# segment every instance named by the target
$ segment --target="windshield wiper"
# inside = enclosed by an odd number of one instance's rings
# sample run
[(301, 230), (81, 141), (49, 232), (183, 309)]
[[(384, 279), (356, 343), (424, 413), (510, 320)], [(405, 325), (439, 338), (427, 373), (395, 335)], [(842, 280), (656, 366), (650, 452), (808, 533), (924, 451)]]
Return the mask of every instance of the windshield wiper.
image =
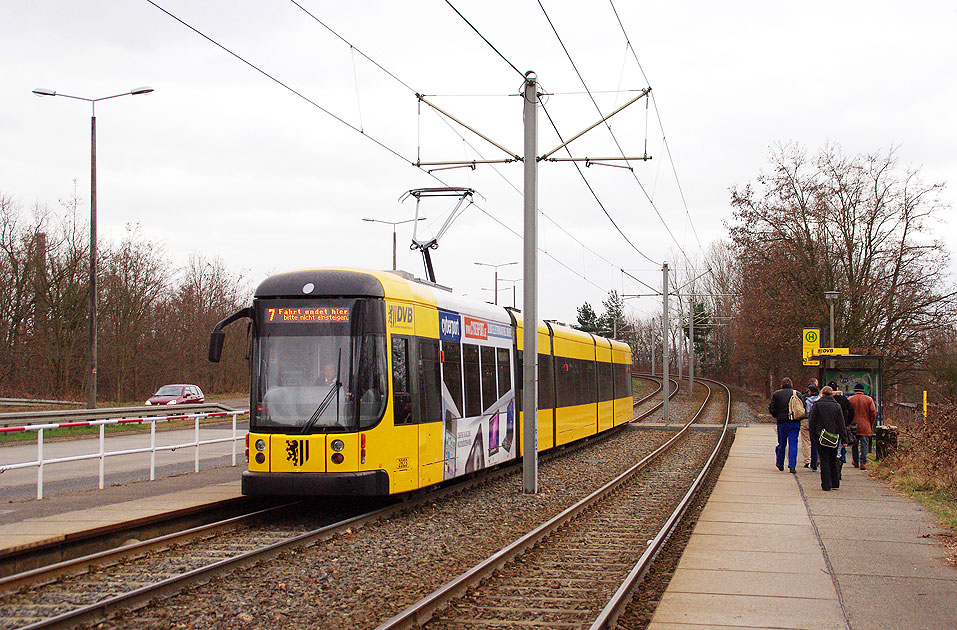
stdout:
[(342, 386), (340, 377), (341, 365), (341, 349), (340, 347), (337, 365), (337, 372), (336, 381), (310, 418), (301, 430), (300, 434), (306, 434), (315, 425), (319, 418), (326, 409), (335, 395), (337, 399), (337, 425), (338, 423), (338, 412), (339, 408), (338, 401), (338, 393)]
[(310, 418), (304, 426), (300, 433), (305, 434), (315, 425), (319, 418), (329, 405), (332, 399), (338, 392), (341, 387), (341, 381), (337, 378), (331, 389), (324, 398)]

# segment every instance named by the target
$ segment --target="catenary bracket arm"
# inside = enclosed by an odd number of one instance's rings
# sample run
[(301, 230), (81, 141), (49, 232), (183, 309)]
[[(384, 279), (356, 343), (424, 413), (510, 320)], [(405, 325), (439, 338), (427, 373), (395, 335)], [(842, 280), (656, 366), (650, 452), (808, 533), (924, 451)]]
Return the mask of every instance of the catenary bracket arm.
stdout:
[(438, 112), (481, 138), (507, 154), (515, 161), (522, 161), (522, 157), (514, 152), (507, 149), (476, 130), (430, 102), (422, 94), (416, 94), (417, 98)]
[(538, 158), (541, 162), (556, 152), (567, 146), (572, 142), (611, 118), (615, 115), (639, 100), (647, 96), (651, 90), (650, 87), (643, 90), (634, 98), (574, 136)]

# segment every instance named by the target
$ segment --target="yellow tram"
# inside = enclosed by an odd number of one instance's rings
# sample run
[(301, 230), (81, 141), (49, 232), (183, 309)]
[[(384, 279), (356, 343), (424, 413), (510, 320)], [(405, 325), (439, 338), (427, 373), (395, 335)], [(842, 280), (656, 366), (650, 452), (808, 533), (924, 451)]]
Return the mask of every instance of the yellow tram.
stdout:
[[(242, 475), (242, 492), (248, 495), (389, 495), (423, 488), (522, 456), (521, 372), (523, 323), (514, 310), (457, 297), (440, 286), (417, 280), (402, 272), (337, 269), (310, 269), (274, 275), (258, 285), (252, 305), (219, 322), (211, 333), (209, 360), (219, 361), (227, 325), (241, 318), (251, 318), (251, 377), (248, 469)], [(538, 322), (539, 374), (538, 446), (540, 451), (590, 436), (632, 419), (631, 353), (628, 345), (550, 322)]]

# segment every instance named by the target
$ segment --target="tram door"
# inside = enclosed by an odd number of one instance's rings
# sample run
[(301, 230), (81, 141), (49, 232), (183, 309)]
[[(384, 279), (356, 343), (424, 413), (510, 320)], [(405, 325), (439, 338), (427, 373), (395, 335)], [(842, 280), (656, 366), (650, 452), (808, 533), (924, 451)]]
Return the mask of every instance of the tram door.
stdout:
[(419, 487), (423, 487), (443, 481), (444, 447), (444, 429), (441, 410), (441, 383), (439, 343), (438, 339), (416, 338), (414, 364), (417, 368), (413, 384), (413, 394), (418, 431)]
[(398, 492), (417, 488), (419, 466), (417, 449), (418, 435), (412, 394), (411, 351), (411, 337), (403, 335), (393, 335), (391, 340), (392, 362), (393, 429), (392, 444), (394, 465), (389, 470), (393, 490)]

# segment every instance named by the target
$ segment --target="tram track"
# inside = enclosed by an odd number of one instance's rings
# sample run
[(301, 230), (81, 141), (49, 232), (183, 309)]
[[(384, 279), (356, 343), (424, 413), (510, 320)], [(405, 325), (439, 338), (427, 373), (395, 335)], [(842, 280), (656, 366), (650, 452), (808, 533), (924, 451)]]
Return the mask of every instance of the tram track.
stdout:
[[(61, 578), (42, 577), (39, 570), (29, 578), (38, 583), (47, 583), (42, 587), (28, 587), (26, 581), (16, 586), (12, 580), (6, 589), (0, 584), (0, 591), (13, 591), (13, 597), (0, 592), (0, 628), (40, 628), (73, 627), (81, 623), (96, 623), (115, 615), (117, 611), (135, 609), (158, 597), (166, 596), (281, 553), (289, 553), (293, 549), (315, 545), (324, 540), (345, 536), (364, 526), (441, 500), (443, 494), (459, 493), (467, 488), (459, 484), (408, 502), (311, 530), (279, 531), (272, 522), (268, 531), (252, 530), (235, 520), (233, 526), (246, 533), (229, 534), (222, 523), (216, 533), (196, 534), (204, 537), (194, 544), (202, 549), (192, 561), (186, 557), (190, 543), (181, 544), (171, 541), (151, 541), (152, 549), (139, 551), (125, 550), (125, 555), (135, 557), (130, 562), (103, 556), (79, 570), (80, 576)], [(513, 472), (509, 467), (475, 480), (470, 487)], [(65, 592), (57, 595), (47, 585), (73, 583)], [(243, 539), (255, 540), (258, 544), (245, 546), (234, 541)], [(560, 449), (560, 455), (567, 456), (580, 448)], [(179, 557), (173, 561), (166, 557), (173, 548)], [(110, 592), (99, 585), (105, 582), (116, 587)], [(636, 407), (654, 396), (656, 392), (636, 402)], [(83, 592), (94, 601), (78, 605), (84, 599)], [(208, 544), (214, 539), (222, 545), (215, 549)], [(130, 567), (119, 572), (116, 568), (125, 564)], [(63, 611), (67, 601), (74, 609)], [(136, 586), (123, 592), (122, 585)], [(158, 561), (159, 567), (149, 565), (149, 561)], [(276, 540), (271, 544), (262, 544), (267, 540)], [(642, 413), (654, 413), (652, 409)], [(75, 568), (67, 572), (77, 573)]]
[[(708, 395), (696, 415), (675, 436), (623, 474), (552, 519), (378, 626), (376, 630), (422, 627), (437, 630), (474, 627), (611, 628), (666, 539), (675, 527), (717, 456), (724, 439), (730, 418), (731, 401), (728, 389), (724, 427), (714, 446), (703, 440), (682, 439), (708, 406), (713, 393), (708, 385)], [(689, 487), (675, 507), (667, 489), (678, 483)], [(674, 448), (673, 458), (660, 457)]]
[[(115, 562), (124, 557), (140, 555), (158, 546), (167, 547), (210, 532), (238, 526), (245, 519), (268, 513), (264, 508), (272, 502), (244, 498), (208, 503), (200, 510), (192, 509), (186, 512), (171, 512), (115, 524), (112, 528), (78, 532), (64, 539), (20, 549), (11, 550), (0, 556), (0, 593), (22, 587), (37, 581), (49, 581), (57, 576), (79, 573), (98, 562)], [(661, 403), (650, 402), (661, 392), (661, 379), (653, 376), (638, 376), (657, 385), (656, 390), (634, 401), (634, 420), (640, 420), (660, 408)], [(639, 412), (639, 407), (647, 404), (649, 408)], [(576, 449), (576, 444), (564, 449)]]

